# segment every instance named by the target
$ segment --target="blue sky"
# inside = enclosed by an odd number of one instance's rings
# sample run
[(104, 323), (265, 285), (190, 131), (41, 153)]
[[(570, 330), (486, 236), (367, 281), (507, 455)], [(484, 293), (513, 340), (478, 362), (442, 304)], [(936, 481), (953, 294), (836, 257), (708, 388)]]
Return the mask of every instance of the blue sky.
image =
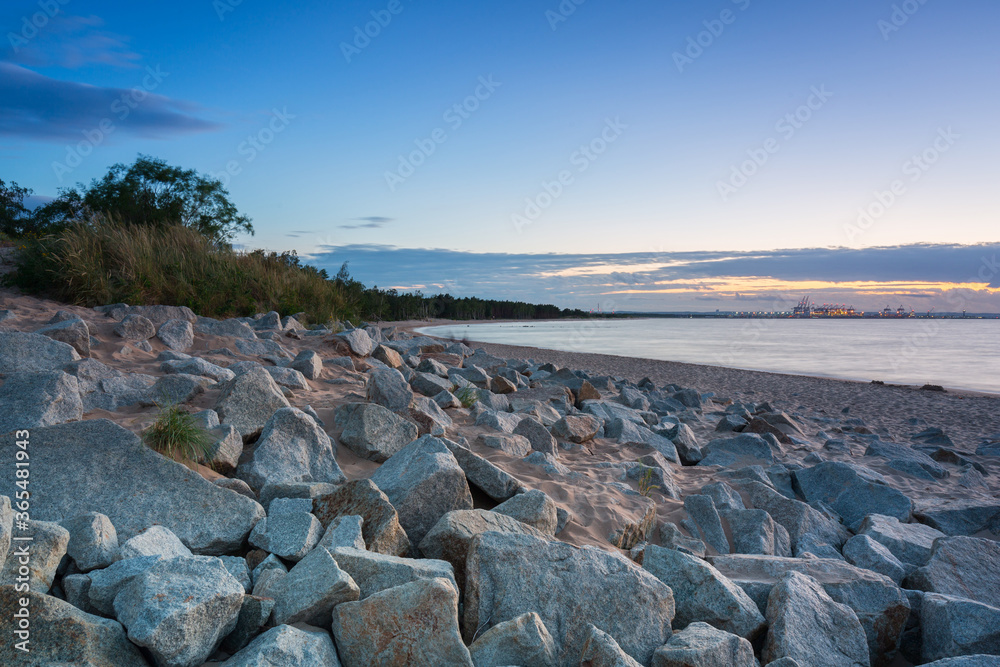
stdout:
[[(584, 307), (623, 299), (617, 286), (594, 275), (621, 277), (638, 309), (766, 307), (777, 289), (873, 308), (901, 300), (919, 309), (948, 306), (947, 294), (961, 288), (981, 309), (1000, 310), (995, 279), (973, 280), (1000, 240), (996, 199), (1000, 43), (994, 38), (1000, 7), (988, 0), (845, 0), (835, 3), (748, 0), (681, 3), (639, 1), (424, 3), (413, 0), (354, 2), (180, 1), (168, 4), (44, 0), (6, 3), (0, 13), (0, 175), (47, 196), (145, 152), (221, 178), (258, 231), (246, 246), (296, 250), (333, 269), (348, 260), (357, 278), (380, 285), (537, 300)], [(756, 251), (756, 261), (702, 263), (694, 285), (681, 285), (661, 267), (708, 254)], [(802, 262), (792, 277), (777, 256), (814, 257), (816, 248), (843, 248), (821, 275)], [(943, 278), (935, 268), (957, 258), (968, 261)], [(854, 260), (869, 256), (893, 269), (890, 275)]]

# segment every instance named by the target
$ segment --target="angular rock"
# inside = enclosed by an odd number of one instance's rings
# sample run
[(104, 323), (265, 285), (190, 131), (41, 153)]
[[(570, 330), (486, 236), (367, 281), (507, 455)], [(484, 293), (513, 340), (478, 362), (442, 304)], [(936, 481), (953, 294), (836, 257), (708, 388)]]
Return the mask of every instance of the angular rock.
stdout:
[(734, 634), (720, 630), (706, 623), (695, 622), (673, 635), (666, 644), (655, 651), (652, 663), (653, 667), (687, 667), (695, 665), (699, 667), (756, 667), (753, 648), (749, 641)]
[[(228, 424), (211, 429), (210, 433), (213, 440), (206, 450), (204, 456), (199, 457), (199, 461), (213, 470), (221, 474), (229, 474), (236, 470), (240, 458), (244, 450), (243, 440), (236, 428)], [(242, 480), (235, 480), (241, 483), (245, 485)]]
[(88, 575), (92, 581), (88, 591), (88, 603), (98, 613), (114, 617), (114, 600), (123, 587), (161, 560), (159, 556), (133, 558), (117, 561), (107, 568), (91, 571)]
[(1000, 536), (1000, 499), (992, 498), (977, 498), (947, 499), (929, 497), (918, 499), (914, 508), (914, 515), (916, 519), (950, 536), (974, 535), (984, 530), (988, 530), (994, 534)]
[(265, 369), (280, 387), (285, 387), (291, 390), (304, 391), (310, 390), (310, 386), (306, 379), (305, 375), (295, 369), (277, 366), (266, 366)]
[(222, 477), (212, 481), (214, 484), (222, 488), (232, 491), (252, 500), (257, 501), (257, 496), (244, 481), (233, 478), (233, 479)]
[(839, 549), (849, 537), (848, 531), (842, 526), (805, 503), (790, 499), (780, 494), (772, 488), (755, 481), (739, 483), (739, 487), (747, 494), (753, 507), (768, 512), (772, 519), (787, 530), (794, 554), (802, 553), (807, 542), (827, 544)]
[(339, 547), (350, 547), (362, 550), (367, 550), (363, 535), (363, 517), (356, 516), (339, 516), (333, 519), (327, 527), (318, 545), (325, 548), (330, 552)]
[(908, 588), (968, 599), (987, 604), (1000, 606), (1000, 544), (991, 540), (962, 536), (939, 539), (934, 543), (931, 556), (927, 564), (914, 571), (908, 578)]
[(511, 475), (490, 462), (462, 446), (444, 438), (442, 442), (448, 447), (465, 474), (468, 484), (482, 491), (491, 498), (499, 502), (503, 502), (515, 496), (523, 487), (521, 483)]
[(251, 327), (247, 324), (239, 319), (233, 318), (220, 321), (210, 318), (198, 317), (194, 327), (198, 333), (217, 336), (223, 336), (248, 340), (256, 340), (256, 335)]
[(920, 623), (922, 631), (922, 659), (928, 662), (945, 658), (983, 654), (1000, 655), (1000, 608), (963, 598), (931, 593), (923, 596), (920, 611)]
[(185, 306), (180, 306), (150, 305), (148, 306), (135, 306), (127, 307), (126, 313), (138, 315), (145, 317), (154, 325), (161, 325), (169, 320), (180, 319), (194, 323), (198, 320), (191, 309)]
[(931, 557), (932, 548), (936, 539), (946, 537), (945, 534), (929, 526), (917, 523), (903, 523), (894, 517), (877, 514), (872, 514), (865, 517), (858, 530), (859, 534), (867, 535), (885, 547), (902, 563), (917, 567), (925, 565)]
[(676, 463), (680, 461), (674, 445), (669, 439), (655, 433), (643, 425), (638, 424), (632, 421), (620, 418), (615, 418), (605, 424), (605, 437), (610, 438), (623, 445), (654, 449), (668, 460)]
[(424, 536), (442, 516), (453, 510), (472, 509), (473, 505), (471, 495), (464, 472), (446, 445), (439, 439), (429, 436), (425, 436), (407, 445), (391, 457), (372, 475), (371, 480), (388, 498), (399, 514), (399, 522), (414, 545), (420, 543)]
[[(256, 502), (217, 486), (180, 464), (165, 458), (144, 446), (137, 436), (107, 420), (88, 420), (31, 430), (32, 498), (32, 516), (44, 521), (60, 521), (90, 512), (99, 512), (107, 515), (117, 530), (119, 540), (124, 541), (156, 524), (170, 528), (194, 553), (223, 554), (239, 550), (256, 522), (264, 516), (264, 510)], [(0, 460), (14, 461), (16, 445), (13, 438), (0, 438)], [(16, 490), (13, 475), (0, 476), (0, 495), (14, 496)]]
[(171, 319), (162, 324), (156, 334), (160, 341), (170, 349), (181, 352), (186, 351), (192, 347), (194, 342), (194, 329), (190, 321), (179, 319)]
[(413, 392), (410, 386), (400, 371), (389, 368), (382, 368), (369, 371), (367, 386), (367, 400), (387, 408), (399, 414), (406, 414), (413, 399)]
[(116, 618), (127, 628), (129, 641), (148, 649), (159, 665), (194, 667), (201, 664), (234, 628), (244, 597), (244, 587), (233, 578), (217, 558), (197, 556), (161, 560), (123, 586), (114, 599)]
[(412, 559), (386, 555), (349, 547), (341, 547), (332, 550), (331, 554), (341, 569), (349, 575), (360, 586), (360, 599), (364, 599), (382, 591), (415, 581), (422, 580), (440, 579), (448, 581), (455, 588), (456, 594), (459, 590), (452, 565), (445, 561), (431, 558)]
[(309, 415), (295, 408), (279, 408), (266, 423), (248, 461), (237, 468), (237, 476), (245, 481), (253, 489), (259, 492), (265, 485), (283, 482), (320, 482), (338, 484), (345, 482), (346, 478), (336, 461), (333, 444), (329, 437)]
[(732, 552), (739, 554), (752, 554), (788, 557), (792, 555), (790, 539), (787, 530), (781, 525), (775, 522), (766, 511), (758, 509), (732, 509), (720, 511), (720, 515), (729, 525), (732, 538)]
[(756, 434), (742, 434), (732, 437), (712, 440), (703, 448), (705, 455), (696, 465), (703, 466), (714, 465), (728, 467), (735, 467), (739, 465), (771, 465), (774, 461), (772, 449), (765, 439)]
[(0, 332), (0, 376), (18, 372), (40, 372), (61, 370), (69, 363), (80, 360), (80, 356), (72, 346), (35, 333), (13, 332)]
[(91, 352), (91, 340), (90, 331), (86, 323), (82, 319), (74, 318), (61, 321), (39, 329), (36, 333), (70, 345), (83, 357), (89, 357)]
[(682, 423), (678, 425), (678, 432), (672, 439), (682, 464), (687, 466), (696, 465), (704, 458), (705, 454), (694, 433), (687, 424)]
[(174, 533), (164, 526), (154, 525), (141, 533), (127, 540), (120, 547), (115, 560), (120, 560), (150, 556), (158, 556), (164, 558), (171, 558), (192, 555), (191, 551), (180, 541)]
[(338, 420), (343, 417), (344, 428), (339, 441), (361, 457), (380, 463), (384, 462), (395, 453), (417, 438), (418, 430), (416, 426), (383, 406), (369, 403), (358, 403), (342, 405), (337, 412)]
[(684, 500), (684, 507), (701, 532), (701, 536), (704, 542), (721, 554), (730, 554), (730, 545), (721, 523), (720, 517), (710, 496), (702, 495), (688, 495)]
[(225, 667), (260, 667), (264, 666), (299, 667), (312, 667), (321, 665), (325, 667), (340, 667), (335, 647), (329, 634), (323, 630), (302, 630), (289, 625), (280, 625), (271, 629), (259, 636), (225, 662)]
[(156, 329), (153, 323), (147, 318), (137, 314), (128, 314), (114, 327), (114, 333), (120, 337), (128, 341), (144, 341), (153, 337), (156, 333)]
[(697, 622), (702, 622), (751, 641), (765, 629), (764, 618), (754, 602), (744, 591), (703, 560), (674, 550), (648, 545), (644, 551), (642, 567), (669, 586), (673, 592), (676, 608), (675, 622), (681, 627)]
[(273, 621), (277, 624), (305, 623), (323, 628), (329, 622), (331, 611), (340, 603), (359, 600), (359, 588), (352, 578), (339, 567), (331, 554), (320, 546), (312, 551), (292, 568), (282, 582), (272, 614)]
[(530, 441), (523, 436), (501, 433), (502, 434), (480, 435), (479, 442), (485, 446), (495, 449), (501, 450), (509, 456), (516, 458), (521, 458), (529, 454), (533, 451)]
[(242, 557), (232, 556), (220, 556), (219, 558), (223, 563), (228, 572), (243, 586), (245, 592), (249, 593), (252, 588), (250, 573), (246, 559)]
[(77, 378), (61, 371), (43, 372), (14, 372), (7, 375), (0, 390), (0, 432), (5, 433), (18, 429), (30, 429), (81, 420), (83, 415), (83, 407)]
[(225, 384), (214, 408), (218, 414), (221, 421), (232, 425), (239, 431), (245, 442), (257, 437), (275, 412), (280, 409), (290, 407), (289, 403), (270, 375), (263, 367), (257, 367), (239, 375)]
[[(89, 614), (60, 599), (34, 591), (17, 591), (13, 585), (0, 586), (0, 631), (6, 639), (0, 643), (0, 664), (39, 667), (51, 667), (63, 665), (100, 665), (104, 667), (146, 667), (148, 664), (137, 647), (128, 641), (124, 630), (118, 622)], [(17, 621), (15, 614), (21, 610), (21, 599), (26, 599), (30, 617), (30, 635), (26, 647), (30, 652), (18, 650), (17, 646), (21, 639), (16, 635)]]
[(432, 397), (437, 395), (444, 391), (450, 391), (453, 386), (450, 381), (435, 374), (418, 372), (414, 376), (410, 383), (414, 390), (425, 396)]
[(613, 637), (592, 625), (588, 625), (588, 634), (584, 643), (580, 659), (581, 665), (586, 665), (590, 667), (643, 667), (622, 650)]
[(185, 359), (175, 359), (162, 362), (161, 371), (168, 374), (184, 374), (208, 377), (216, 381), (226, 381), (231, 380), (236, 376), (233, 371), (222, 367), (197, 357), (192, 357)]
[(706, 552), (706, 546), (701, 540), (691, 537), (686, 536), (679, 530), (675, 524), (669, 522), (660, 523), (660, 541), (663, 546), (667, 548), (672, 549), (704, 559)]
[(870, 570), (886, 576), (899, 585), (906, 573), (906, 568), (887, 548), (867, 535), (856, 535), (846, 542), (843, 548), (843, 554), (849, 563), (861, 568)]
[(457, 613), (458, 594), (446, 579), (420, 580), (385, 590), (358, 602), (347, 602), (334, 607), (332, 629), (342, 663), (347, 667), (366, 667), (372, 664), (399, 665), (411, 665), (415, 667), (434, 667), (442, 665), (459, 665), (471, 667), (473, 663), (459, 633)]
[(81, 572), (108, 567), (115, 561), (119, 548), (119, 544), (115, 527), (107, 516), (96, 512), (88, 512), (62, 521), (61, 524), (70, 534), (67, 550), (67, 554), (72, 558)]
[(288, 513), (272, 514), (258, 522), (251, 534), (249, 540), (252, 545), (285, 559), (295, 562), (300, 561), (315, 548), (323, 534), (323, 527), (312, 514), (304, 512), (286, 512)]
[(807, 502), (824, 504), (839, 514), (848, 526), (860, 521), (868, 514), (877, 513), (894, 517), (902, 521), (908, 521), (912, 510), (912, 503), (909, 498), (890, 486), (882, 476), (872, 470), (854, 464), (839, 462), (825, 462), (818, 465), (794, 472), (795, 485)]
[(469, 649), (474, 664), (478, 667), (502, 667), (506, 665), (531, 665), (541, 667), (555, 667), (557, 663), (556, 648), (552, 638), (538, 614), (530, 612), (511, 620), (495, 625), (474, 641)]
[(423, 557), (440, 559), (449, 563), (454, 567), (455, 580), (461, 588), (465, 588), (465, 565), (473, 538), (489, 531), (529, 535), (541, 539), (548, 540), (549, 536), (514, 518), (494, 512), (479, 509), (449, 511), (429, 530), (419, 545)]
[(370, 355), (374, 348), (374, 343), (366, 332), (361, 329), (355, 329), (338, 334), (336, 337), (346, 342), (353, 354), (362, 357), (366, 357)]
[(647, 665), (655, 650), (671, 636), (670, 624), (674, 614), (674, 600), (669, 587), (621, 556), (590, 547), (578, 548), (559, 542), (551, 542), (528, 535), (488, 532), (473, 538), (466, 566), (467, 581), (463, 627), (466, 639), (471, 641), (475, 634), (532, 611), (537, 613), (551, 633), (558, 649), (560, 665), (577, 665), (591, 624), (603, 628), (630, 656)]
[(745, 590), (763, 612), (767, 607), (767, 598), (775, 584), (787, 573), (796, 572), (807, 575), (816, 580), (833, 600), (852, 608), (866, 633), (872, 665), (877, 665), (890, 663), (896, 650), (909, 613), (909, 603), (905, 595), (888, 577), (852, 566), (844, 561), (818, 558), (805, 559), (762, 556), (735, 555), (710, 557), (711, 563), (725, 576)]
[(264, 598), (251, 595), (245, 595), (234, 630), (223, 640), (222, 649), (230, 653), (236, 653), (248, 645), (253, 639), (259, 635), (266, 624), (273, 610), (274, 602), (273, 598)]
[(320, 377), (323, 367), (323, 361), (319, 354), (312, 350), (302, 350), (296, 356), (288, 365), (289, 368), (299, 371), (305, 377), (311, 380), (316, 380)]
[(601, 426), (601, 422), (590, 415), (567, 415), (552, 425), (552, 433), (565, 440), (579, 444), (593, 440)]
[(791, 658), (804, 665), (823, 665), (851, 667), (867, 667), (870, 663), (864, 632), (856, 615), (849, 607), (835, 602), (813, 578), (796, 572), (788, 572), (769, 594), (767, 609), (768, 635), (762, 654), (763, 659), (769, 663), (785, 657)]
[(410, 547), (410, 540), (400, 524), (396, 510), (386, 495), (370, 480), (356, 480), (345, 483), (333, 493), (314, 499), (313, 512), (323, 526), (329, 526), (337, 516), (361, 516), (363, 520), (362, 534), (369, 550), (393, 556), (400, 556), (406, 554)]
[(531, 489), (513, 496), (493, 509), (493, 512), (509, 516), (538, 530), (547, 535), (555, 535), (558, 524), (558, 509), (553, 499), (540, 490)]
[[(27, 585), (33, 592), (48, 593), (53, 583), (61, 560), (66, 554), (70, 535), (68, 531), (57, 523), (34, 520), (28, 520), (26, 531), (19, 529), (19, 534), (32, 536), (31, 542), (20, 542), (15, 539), (12, 543), (5, 562), (0, 572), (0, 585), (8, 584)], [(29, 568), (26, 578), (20, 568), (25, 565)]]

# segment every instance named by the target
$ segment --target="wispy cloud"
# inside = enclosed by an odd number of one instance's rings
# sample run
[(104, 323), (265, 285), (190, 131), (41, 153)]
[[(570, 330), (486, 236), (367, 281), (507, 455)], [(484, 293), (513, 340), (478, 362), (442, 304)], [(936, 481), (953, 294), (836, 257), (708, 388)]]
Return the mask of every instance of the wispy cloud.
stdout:
[[(127, 37), (105, 30), (103, 19), (97, 16), (66, 15), (60, 12), (51, 16), (39, 27), (35, 24), (24, 24), (24, 16), (13, 22), (5, 21), (5, 25), (13, 25), (15, 29), (7, 31), (6, 38), (0, 44), (0, 60), (32, 67), (59, 67), (75, 69), (90, 65), (101, 65), (115, 67), (137, 67), (141, 56), (132, 50)], [(38, 15), (36, 6), (34, 16)]]
[(356, 218), (352, 219), (359, 224), (351, 224), (339, 225), (338, 228), (343, 229), (378, 229), (383, 227), (394, 220), (393, 218), (378, 216), (368, 216), (366, 217)]
[(814, 248), (741, 253), (719, 252), (596, 254), (591, 255), (470, 253), (440, 249), (410, 249), (374, 244), (358, 244), (317, 249), (311, 260), (321, 267), (335, 268), (347, 260), (354, 276), (369, 284), (392, 285), (405, 290), (440, 285), (455, 295), (521, 299), (584, 307), (613, 301), (619, 309), (662, 310), (711, 307), (716, 308), (771, 308), (810, 293), (815, 301), (854, 303), (857, 307), (871, 309), (905, 299), (916, 309), (948, 309), (948, 295), (962, 289), (970, 309), (1000, 311), (1000, 243), (967, 246), (949, 245), (913, 245), (859, 249), (847, 248)]
[[(100, 87), (51, 78), (14, 64), (0, 62), (0, 135), (47, 141), (65, 141), (80, 138), (82, 132), (96, 127), (105, 119), (115, 123), (117, 132), (148, 138), (157, 138), (215, 130), (220, 124), (198, 117), (201, 110), (197, 105), (141, 90), (141, 102), (136, 89)], [(150, 89), (143, 81), (158, 71), (151, 69), (138, 77), (136, 83)], [(169, 72), (158, 72), (155, 76), (168, 76)]]

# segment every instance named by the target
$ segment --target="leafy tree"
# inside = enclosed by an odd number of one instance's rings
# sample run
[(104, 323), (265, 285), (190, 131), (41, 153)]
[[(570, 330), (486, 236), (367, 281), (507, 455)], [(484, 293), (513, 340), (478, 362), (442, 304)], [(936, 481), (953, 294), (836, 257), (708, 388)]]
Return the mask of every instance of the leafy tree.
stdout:
[(8, 185), (0, 179), (0, 232), (12, 236), (20, 236), (31, 230), (33, 222), (31, 213), (24, 205), (24, 199), (32, 194), (32, 190), (18, 186), (14, 181)]
[(195, 229), (215, 242), (228, 243), (239, 232), (253, 233), (252, 219), (239, 213), (221, 182), (201, 175), (194, 171), (168, 165), (164, 160), (140, 154), (133, 165), (114, 164), (103, 178), (93, 180), (87, 188), (80, 184), (74, 189), (66, 189), (45, 211), (56, 224), (82, 212), (104, 214), (128, 224), (162, 227), (178, 224)]

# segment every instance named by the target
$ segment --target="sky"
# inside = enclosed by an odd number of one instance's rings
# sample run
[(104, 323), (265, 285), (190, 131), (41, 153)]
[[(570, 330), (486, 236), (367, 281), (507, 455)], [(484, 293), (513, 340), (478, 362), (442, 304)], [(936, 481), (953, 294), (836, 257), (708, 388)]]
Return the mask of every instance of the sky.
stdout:
[(870, 310), (902, 304), (913, 309), (1000, 311), (1000, 221), (996, 201), (1000, 43), (996, 38), (1000, 7), (994, 0), (842, 0), (836, 3), (730, 0), (679, 2), (583, 0), (268, 2), (249, 0), (206, 0), (153, 3), (38, 0), (6, 2), (0, 12), (0, 179), (32, 188), (40, 200), (146, 153), (221, 179), (239, 210), (252, 217), (257, 234), (238, 238), (241, 247), (296, 251), (333, 272), (346, 260), (354, 277), (378, 286), (551, 303), (569, 307), (639, 310), (771, 310), (803, 296)]

